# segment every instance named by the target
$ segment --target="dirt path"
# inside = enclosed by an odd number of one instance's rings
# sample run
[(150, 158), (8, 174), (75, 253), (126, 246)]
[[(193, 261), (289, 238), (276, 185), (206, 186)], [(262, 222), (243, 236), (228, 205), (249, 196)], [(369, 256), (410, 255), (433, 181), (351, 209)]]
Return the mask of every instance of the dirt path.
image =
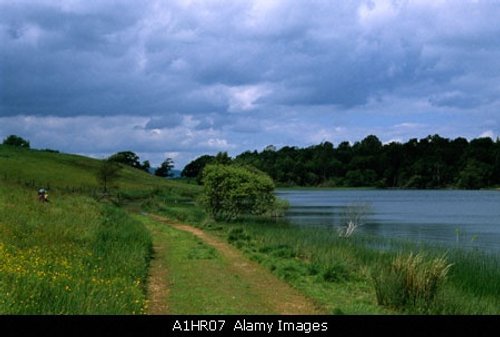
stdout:
[(147, 313), (154, 315), (168, 313), (168, 307), (166, 301), (163, 299), (167, 298), (169, 290), (167, 283), (167, 269), (163, 262), (164, 260), (165, 248), (158, 245), (153, 247), (153, 256), (149, 270), (148, 281), (148, 304)]
[[(180, 230), (192, 233), (207, 244), (215, 248), (226, 260), (231, 273), (238, 275), (247, 282), (258, 296), (266, 301), (279, 314), (317, 314), (321, 313), (310, 300), (305, 297), (285, 282), (278, 279), (268, 270), (244, 256), (241, 252), (227, 243), (220, 240), (197, 228), (184, 224), (177, 223), (167, 218), (155, 215), (149, 215), (152, 219), (158, 222), (166, 224)], [(149, 312), (153, 314), (166, 313), (168, 308), (164, 302), (168, 289), (165, 269), (160, 265), (155, 264), (157, 259), (153, 259), (150, 276), (150, 301)], [(155, 254), (162, 255), (162, 247), (155, 247)]]

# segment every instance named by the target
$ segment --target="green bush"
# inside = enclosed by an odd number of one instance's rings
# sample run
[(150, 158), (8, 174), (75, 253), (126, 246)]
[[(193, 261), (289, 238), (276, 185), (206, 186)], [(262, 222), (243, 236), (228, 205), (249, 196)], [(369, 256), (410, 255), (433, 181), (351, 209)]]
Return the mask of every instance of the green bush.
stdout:
[(415, 254), (412, 253), (406, 256), (398, 255), (389, 266), (373, 273), (373, 277), (378, 304), (398, 309), (406, 309), (420, 311), (427, 311), (432, 305), (441, 286), (446, 279), (447, 274), (451, 266), (444, 256), (438, 258), (430, 259), (423, 254)]
[(248, 167), (215, 164), (206, 166), (203, 172), (203, 178), (204, 190), (201, 199), (201, 201), (208, 213), (216, 220), (233, 220), (244, 214), (259, 215), (266, 213), (275, 205), (274, 184), (270, 177), (258, 170)]

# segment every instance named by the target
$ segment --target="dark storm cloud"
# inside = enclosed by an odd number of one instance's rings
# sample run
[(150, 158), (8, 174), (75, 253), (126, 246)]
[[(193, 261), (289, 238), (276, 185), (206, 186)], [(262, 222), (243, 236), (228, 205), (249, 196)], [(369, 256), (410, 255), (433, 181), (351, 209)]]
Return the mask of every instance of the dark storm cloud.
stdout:
[[(132, 10), (124, 11), (118, 16), (116, 12), (80, 13), (67, 12), (60, 8), (38, 3), (22, 3), (3, 3), (0, 10), (2, 20), (0, 37), (4, 47), (0, 53), (1, 61), (2, 81), (6, 88), (2, 92), (2, 101), (0, 113), (4, 115), (28, 114), (39, 115), (62, 115), (95, 114), (102, 110), (108, 110), (113, 103), (113, 96), (124, 87), (122, 73), (124, 66), (120, 56), (125, 49), (124, 44), (109, 42), (111, 35), (124, 29), (133, 19)], [(100, 100), (100, 104), (92, 103), (96, 99)]]
[[(2, 42), (6, 47), (2, 52), (2, 81), (9, 88), (2, 93), (1, 115), (31, 114), (36, 115), (157, 115), (166, 111), (193, 113), (221, 112), (229, 108), (230, 93), (214, 90), (214, 86), (221, 85), (229, 87), (266, 83), (270, 85), (273, 94), (261, 99), (268, 104), (293, 105), (334, 105), (352, 107), (366, 104), (370, 97), (431, 79), (446, 82), (466, 71), (467, 66), (456, 65), (452, 58), (448, 67), (436, 67), (437, 62), (447, 56), (447, 49), (468, 48), (481, 27), (468, 29), (462, 36), (445, 27), (440, 35), (421, 26), (419, 20), (426, 21), (424, 6), (394, 5), (386, 1), (342, 4), (319, 0), (306, 6), (302, 3), (261, 2), (195, 2), (188, 5), (182, 2), (165, 3), (150, 1), (144, 3), (116, 1), (107, 4), (81, 2), (73, 8), (46, 3), (8, 2), (2, 4)], [(479, 38), (479, 45), (491, 46), (496, 39), (494, 29), (489, 28), (485, 37)], [(443, 50), (430, 55), (424, 55), (424, 48), (440, 45), (441, 35)], [(440, 27), (438, 22), (431, 21), (432, 25)]]

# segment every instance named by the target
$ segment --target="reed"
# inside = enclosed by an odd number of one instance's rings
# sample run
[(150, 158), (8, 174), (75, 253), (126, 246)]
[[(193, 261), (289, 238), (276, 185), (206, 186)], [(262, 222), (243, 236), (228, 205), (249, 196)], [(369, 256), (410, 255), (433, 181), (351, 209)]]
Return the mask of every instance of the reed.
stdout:
[(373, 274), (374, 283), (377, 296), (377, 300), (380, 305), (392, 307), (400, 310), (421, 311), (423, 312), (428, 311), (433, 304), (437, 294), (445, 280), (452, 265), (447, 262), (445, 256), (434, 258), (430, 258), (423, 253), (415, 254), (411, 253), (407, 255), (397, 255), (389, 266), (384, 268), (375, 268)]

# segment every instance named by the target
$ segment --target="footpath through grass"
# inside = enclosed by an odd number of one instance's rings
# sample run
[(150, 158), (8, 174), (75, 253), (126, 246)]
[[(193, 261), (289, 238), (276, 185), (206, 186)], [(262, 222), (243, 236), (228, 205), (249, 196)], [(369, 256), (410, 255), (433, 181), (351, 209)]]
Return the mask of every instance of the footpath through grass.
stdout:
[(353, 258), (348, 256), (348, 252), (341, 253), (333, 245), (323, 251), (321, 256), (316, 255), (319, 251), (316, 246), (308, 244), (308, 233), (300, 233), (291, 228), (271, 223), (247, 223), (241, 224), (207, 224), (206, 229), (224, 238), (233, 245), (244, 252), (249, 258), (261, 264), (281, 279), (290, 284), (325, 308), (327, 313), (334, 314), (374, 314), (391, 312), (377, 305), (375, 291), (371, 283), (369, 268), (358, 264), (353, 264)]
[(141, 220), (153, 234), (154, 245), (166, 248), (163, 252), (154, 258), (162, 259), (164, 266), (167, 270), (168, 298), (163, 299), (167, 302), (168, 314), (271, 314), (273, 310), (259, 300), (252, 292), (247, 283), (236, 275), (229, 273), (227, 266), (223, 258), (214, 248), (207, 245), (190, 233), (175, 229), (169, 226), (142, 216)]
[[(172, 314), (271, 314), (294, 313), (317, 313), (312, 303), (258, 265), (248, 260), (226, 243), (219, 242), (200, 231), (185, 225), (170, 225), (160, 218), (154, 220), (143, 216), (138, 218), (153, 232), (154, 247), (161, 247), (160, 251), (155, 254), (155, 259), (161, 260), (161, 267), (166, 268), (168, 296), (164, 293), (160, 293), (166, 303), (167, 313)], [(157, 302), (155, 298), (151, 300)]]
[(144, 206), (150, 211), (156, 211), (171, 218), (180, 220), (197, 226), (231, 244), (240, 250), (250, 259), (262, 265), (279, 278), (288, 283), (313, 300), (328, 313), (341, 314), (391, 313), (377, 304), (375, 291), (371, 283), (369, 267), (358, 268), (359, 264), (355, 266), (348, 266), (352, 258), (343, 259), (349, 254), (337, 255), (338, 252), (327, 238), (322, 246), (321, 259), (317, 254), (315, 239), (306, 233), (281, 223), (267, 220), (257, 221), (246, 220), (234, 223), (218, 223), (207, 221), (204, 214), (191, 203), (163, 204), (149, 202)]

